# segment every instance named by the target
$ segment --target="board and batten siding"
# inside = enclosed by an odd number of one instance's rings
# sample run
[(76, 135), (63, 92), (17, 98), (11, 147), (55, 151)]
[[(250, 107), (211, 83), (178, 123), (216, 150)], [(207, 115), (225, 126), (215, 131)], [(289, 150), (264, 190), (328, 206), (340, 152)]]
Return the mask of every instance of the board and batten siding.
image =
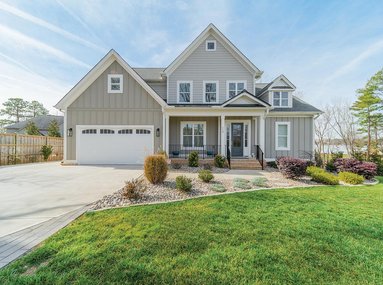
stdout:
[(207, 38), (207, 40), (216, 40), (216, 51), (206, 51), (206, 41), (201, 42), (203, 43), (168, 77), (169, 86), (168, 103), (173, 104), (177, 103), (177, 81), (193, 81), (193, 94), (191, 103), (198, 104), (203, 104), (203, 81), (219, 81), (219, 103), (226, 101), (226, 95), (227, 97), (226, 84), (226, 80), (242, 80), (247, 81), (246, 89), (250, 92), (254, 92), (254, 88), (253, 75), (214, 37), (212, 35)]
[[(299, 158), (310, 158), (313, 152), (313, 117), (269, 117), (265, 119), (265, 158), (271, 159), (275, 159), (281, 156), (291, 156)], [(276, 150), (276, 122), (290, 122), (290, 150), (284, 151)]]
[[(67, 109), (67, 128), (73, 128), (73, 137), (68, 137), (67, 144), (67, 160), (76, 160), (76, 125), (153, 125), (155, 130), (160, 127), (160, 137), (156, 137), (154, 132), (154, 150), (160, 149), (162, 145), (162, 108), (154, 98), (132, 77), (125, 71), (123, 67), (116, 62), (113, 62)], [(123, 74), (123, 93), (116, 93), (110, 94), (107, 92), (108, 84), (107, 79), (109, 74)]]

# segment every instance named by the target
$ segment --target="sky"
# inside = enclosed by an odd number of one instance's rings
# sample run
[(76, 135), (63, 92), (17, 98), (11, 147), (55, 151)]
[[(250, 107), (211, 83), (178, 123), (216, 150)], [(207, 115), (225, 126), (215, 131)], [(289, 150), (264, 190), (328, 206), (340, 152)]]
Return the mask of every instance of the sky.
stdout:
[(10, 97), (41, 101), (54, 115), (58, 112), (53, 106), (113, 47), (132, 67), (166, 67), (212, 22), (264, 73), (260, 82), (268, 82), (283, 73), (297, 88), (296, 93), (306, 101), (320, 108), (328, 103), (351, 102), (356, 98), (356, 89), (363, 87), (368, 79), (383, 66), (383, 1), (294, 1), (198, 0), (156, 1), (152, 0), (126, 1), (90, 0), (62, 0), (6, 1), (0, 0), (0, 104)]

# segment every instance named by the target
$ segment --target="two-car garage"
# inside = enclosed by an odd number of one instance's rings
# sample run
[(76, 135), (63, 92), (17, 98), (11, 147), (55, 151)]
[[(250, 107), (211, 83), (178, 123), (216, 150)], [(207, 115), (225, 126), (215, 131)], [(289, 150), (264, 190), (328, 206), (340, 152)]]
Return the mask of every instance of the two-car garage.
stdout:
[(154, 126), (140, 125), (136, 126), (128, 125), (111, 126), (107, 125), (78, 125), (76, 128), (76, 155), (78, 164), (143, 164), (145, 157), (154, 152)]

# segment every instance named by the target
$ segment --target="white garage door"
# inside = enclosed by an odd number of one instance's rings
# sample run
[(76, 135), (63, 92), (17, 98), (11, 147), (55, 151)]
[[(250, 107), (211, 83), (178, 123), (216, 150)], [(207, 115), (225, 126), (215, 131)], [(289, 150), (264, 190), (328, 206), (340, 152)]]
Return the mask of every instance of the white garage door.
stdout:
[(77, 162), (80, 164), (143, 164), (145, 157), (150, 154), (153, 154), (154, 146), (154, 141), (153, 126), (76, 126), (76, 150)]

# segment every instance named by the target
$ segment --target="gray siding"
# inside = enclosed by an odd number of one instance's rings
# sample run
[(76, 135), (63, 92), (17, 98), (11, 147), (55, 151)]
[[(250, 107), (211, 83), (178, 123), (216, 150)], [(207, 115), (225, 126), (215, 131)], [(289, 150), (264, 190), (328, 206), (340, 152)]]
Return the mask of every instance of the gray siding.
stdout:
[(209, 36), (207, 39), (216, 40), (217, 44), (216, 51), (206, 51), (205, 46), (205, 40), (169, 77), (169, 94), (168, 103), (177, 103), (177, 81), (184, 80), (193, 81), (193, 94), (192, 103), (199, 104), (203, 103), (203, 81), (210, 80), (219, 81), (219, 102), (223, 102), (226, 101), (226, 80), (247, 80), (247, 90), (254, 93), (253, 77), (251, 73), (217, 40), (213, 36)]
[[(68, 107), (67, 114), (67, 128), (73, 128), (73, 137), (68, 137), (67, 160), (76, 160), (76, 125), (154, 125), (154, 128), (161, 128), (160, 137), (154, 137), (155, 150), (161, 148), (162, 140), (162, 115), (161, 106), (155, 101), (151, 95), (147, 93), (141, 85), (137, 82), (115, 61), (110, 66), (99, 78), (94, 81), (90, 87), (86, 90)], [(119, 94), (107, 94), (107, 80), (108, 74), (118, 74), (123, 74), (124, 82), (123, 93)]]
[[(265, 158), (276, 158), (282, 156), (291, 156), (301, 158), (310, 158), (309, 155), (311, 155), (313, 151), (313, 117), (270, 117), (265, 119), (265, 132), (266, 130), (265, 139)], [(276, 140), (275, 133), (275, 122), (290, 122), (290, 151), (276, 151), (275, 146), (276, 145), (275, 140)]]
[(164, 99), (168, 98), (167, 97), (167, 93), (166, 82), (147, 82), (150, 87), (152, 87), (153, 90)]

